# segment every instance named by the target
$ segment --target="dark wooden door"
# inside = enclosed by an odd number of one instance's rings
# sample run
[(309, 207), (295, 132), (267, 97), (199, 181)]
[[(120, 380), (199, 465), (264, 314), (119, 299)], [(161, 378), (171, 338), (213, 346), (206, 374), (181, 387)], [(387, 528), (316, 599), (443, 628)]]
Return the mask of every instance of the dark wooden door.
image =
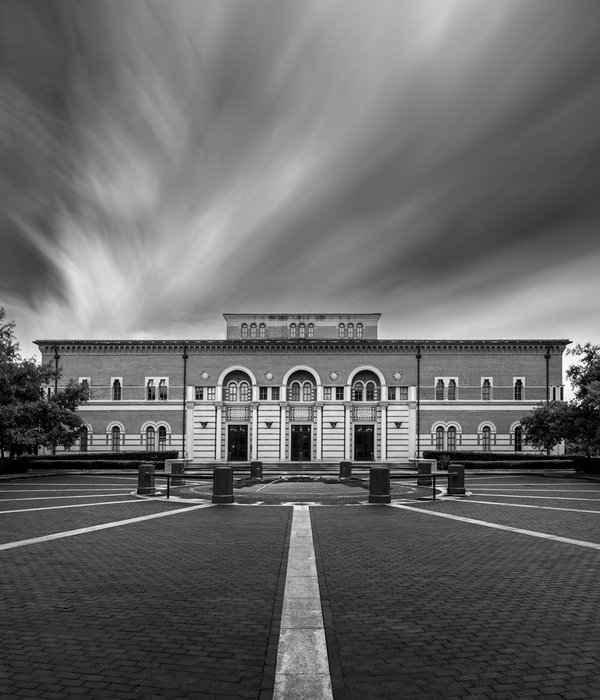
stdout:
[(248, 461), (248, 425), (234, 425), (228, 425), (228, 457), (230, 461)]
[(291, 461), (311, 461), (311, 425), (291, 425)]
[(374, 461), (374, 425), (355, 425), (354, 434), (354, 461)]

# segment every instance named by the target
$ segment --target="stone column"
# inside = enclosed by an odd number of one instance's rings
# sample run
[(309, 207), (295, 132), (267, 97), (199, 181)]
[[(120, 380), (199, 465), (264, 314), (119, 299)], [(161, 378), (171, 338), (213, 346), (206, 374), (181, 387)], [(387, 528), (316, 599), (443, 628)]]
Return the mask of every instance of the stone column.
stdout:
[(251, 444), (251, 460), (255, 462), (258, 458), (258, 403), (254, 402), (253, 401), (251, 409), (252, 413), (251, 418), (252, 427)]
[(387, 415), (388, 409), (387, 404), (381, 404), (381, 418), (380, 422), (381, 436), (381, 461), (387, 461), (387, 434), (388, 430), (387, 419)]
[(345, 403), (344, 429), (345, 433), (344, 446), (344, 461), (352, 461), (351, 450), (351, 421), (352, 403)]
[(286, 461), (286, 441), (287, 419), (287, 414), (286, 407), (285, 403), (280, 403), (280, 453), (279, 458), (281, 462)]
[(221, 445), (222, 421), (222, 412), (223, 408), (222, 404), (218, 403), (215, 406), (215, 460), (219, 462), (222, 458)]
[(323, 403), (316, 403), (316, 429), (317, 433), (316, 440), (316, 461), (322, 461), (322, 440), (323, 432), (322, 428), (323, 414)]

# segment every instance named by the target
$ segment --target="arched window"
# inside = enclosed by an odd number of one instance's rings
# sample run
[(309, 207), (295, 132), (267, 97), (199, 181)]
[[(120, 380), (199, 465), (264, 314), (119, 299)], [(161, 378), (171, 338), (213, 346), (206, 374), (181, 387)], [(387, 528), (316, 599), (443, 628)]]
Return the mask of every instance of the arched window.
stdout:
[(257, 337), (257, 327), (256, 323), (252, 323), (250, 326), (250, 338), (252, 339), (256, 339)]
[(241, 327), (241, 335), (242, 339), (247, 339), (248, 337), (248, 325), (245, 323), (243, 323)]
[(154, 381), (153, 379), (149, 379), (147, 383), (146, 390), (146, 399), (149, 400), (155, 400), (156, 396), (156, 388), (154, 385)]
[(522, 428), (520, 425), (515, 427), (514, 432), (514, 447), (516, 453), (522, 451), (523, 435)]
[(514, 400), (523, 400), (523, 383), (521, 379), (517, 379), (514, 384)]
[(482, 429), (482, 450), (486, 452), (491, 451), (491, 430), (490, 426), (485, 425)]
[(444, 449), (444, 429), (441, 425), (436, 428), (436, 450), (440, 450), (440, 451)]
[(307, 330), (308, 331), (307, 336), (310, 339), (314, 338), (314, 324), (309, 322)]
[(354, 338), (354, 325), (353, 323), (349, 323), (347, 327), (347, 338), (352, 339)]
[(88, 450), (88, 429), (86, 426), (82, 426), (80, 430), (80, 451), (85, 452)]
[(456, 382), (454, 379), (450, 379), (448, 385), (448, 397), (447, 395), (448, 400), (456, 400)]
[(456, 438), (457, 434), (456, 427), (450, 426), (447, 431), (447, 451), (456, 451)]
[(309, 381), (303, 383), (302, 390), (302, 400), (308, 402), (313, 400), (313, 386)]
[(290, 338), (295, 339), (297, 336), (297, 327), (295, 323), (292, 323), (290, 326)]
[(365, 400), (368, 401), (375, 401), (376, 399), (376, 390), (375, 383), (371, 381), (370, 381), (366, 383), (366, 395)]
[(121, 432), (119, 426), (114, 426), (111, 431), (111, 443), (112, 451), (120, 451), (121, 441)]
[(486, 400), (486, 401), (491, 399), (491, 384), (489, 379), (485, 379), (482, 383), (481, 392), (481, 396), (482, 400)]
[(435, 400), (443, 400), (444, 398), (444, 384), (443, 380), (439, 379), (436, 384), (435, 391)]
[(356, 338), (358, 339), (362, 339), (363, 337), (363, 325), (362, 323), (358, 323), (356, 327)]
[(300, 391), (301, 387), (300, 382), (296, 381), (291, 384), (290, 390), (291, 389), (289, 401), (300, 401)]
[(250, 401), (250, 386), (248, 382), (242, 381), (239, 386), (239, 396), (241, 402), (246, 402)]
[(231, 382), (227, 385), (226, 400), (229, 401), (237, 401), (238, 395), (238, 386), (236, 382)]
[(299, 338), (305, 338), (306, 336), (306, 327), (304, 323), (300, 323), (298, 328), (299, 334)]
[(352, 401), (363, 401), (364, 391), (364, 384), (360, 381), (358, 381), (353, 384), (352, 391)]
[(266, 325), (263, 323), (262, 322), (259, 326), (259, 337), (260, 339), (264, 339), (266, 336)]
[(161, 379), (159, 382), (159, 400), (167, 400), (168, 396), (168, 390), (167, 386), (166, 381), (165, 379)]
[(146, 428), (146, 449), (149, 451), (155, 451), (155, 431), (154, 427), (150, 426)]
[(167, 430), (165, 426), (159, 426), (158, 431), (158, 451), (162, 451), (166, 450), (167, 436)]
[(342, 323), (341, 322), (338, 326), (338, 338), (345, 338), (346, 334), (345, 325)]
[(114, 379), (112, 387), (112, 399), (115, 401), (120, 401), (122, 398), (122, 388), (121, 383), (119, 379)]

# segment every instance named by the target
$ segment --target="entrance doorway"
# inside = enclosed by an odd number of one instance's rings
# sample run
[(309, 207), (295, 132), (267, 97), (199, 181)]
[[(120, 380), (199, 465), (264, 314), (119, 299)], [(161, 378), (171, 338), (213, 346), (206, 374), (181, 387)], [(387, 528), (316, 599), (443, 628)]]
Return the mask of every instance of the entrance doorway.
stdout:
[(354, 461), (374, 461), (374, 425), (354, 425)]
[(291, 444), (290, 449), (292, 461), (311, 461), (311, 425), (294, 425), (291, 426)]
[(230, 425), (228, 427), (228, 461), (247, 461), (248, 457), (248, 425)]

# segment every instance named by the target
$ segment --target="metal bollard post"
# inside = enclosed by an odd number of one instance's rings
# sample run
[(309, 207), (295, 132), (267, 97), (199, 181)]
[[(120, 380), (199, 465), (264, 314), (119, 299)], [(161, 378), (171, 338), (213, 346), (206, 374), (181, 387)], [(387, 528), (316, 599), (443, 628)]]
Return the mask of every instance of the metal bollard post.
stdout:
[(213, 474), (213, 490), (212, 503), (217, 504), (229, 504), (234, 502), (233, 483), (233, 472), (232, 468), (225, 466), (214, 467)]
[(137, 493), (140, 495), (155, 495), (155, 467), (154, 463), (144, 462), (140, 464), (138, 471), (138, 484)]
[(417, 481), (417, 485), (422, 486), (432, 486), (432, 480), (431, 476), (433, 462), (430, 460), (419, 460), (417, 463), (418, 477)]
[(251, 479), (257, 479), (262, 480), (263, 476), (263, 463), (260, 461), (252, 461), (250, 464), (250, 475)]
[(352, 479), (352, 463), (347, 461), (342, 461), (344, 462), (340, 462), (340, 472), (339, 477), (342, 481), (342, 479)]
[(370, 484), (369, 503), (391, 503), (390, 484), (390, 472), (389, 468), (381, 466), (370, 467)]
[(449, 467), (447, 495), (466, 495), (465, 485), (464, 465), (452, 464)]

